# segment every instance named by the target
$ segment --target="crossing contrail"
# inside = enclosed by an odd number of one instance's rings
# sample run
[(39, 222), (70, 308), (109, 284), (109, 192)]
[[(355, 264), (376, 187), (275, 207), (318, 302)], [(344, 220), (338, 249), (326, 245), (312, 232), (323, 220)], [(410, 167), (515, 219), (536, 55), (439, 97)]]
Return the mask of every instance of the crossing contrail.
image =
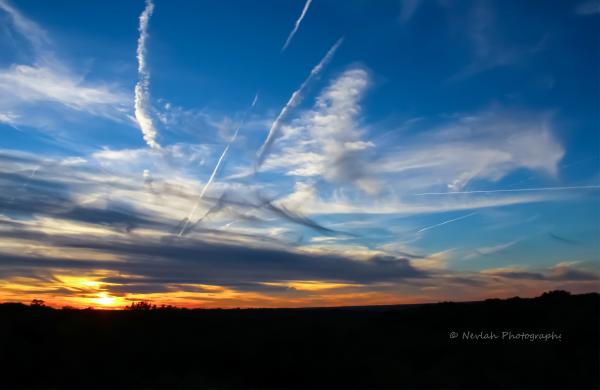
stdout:
[(203, 187), (198, 199), (191, 211), (189, 215), (183, 223), (182, 227), (177, 236), (181, 236), (187, 227), (190, 222), (206, 192), (209, 188), (215, 177), (219, 169), (222, 162), (227, 154), (229, 149), (231, 145), (236, 139), (240, 130), (244, 123), (247, 115), (250, 110), (255, 106), (258, 99), (258, 94), (256, 94), (251, 105), (246, 111), (243, 116), (242, 120), (236, 129), (233, 136), (224, 149), (219, 158), (208, 180)]

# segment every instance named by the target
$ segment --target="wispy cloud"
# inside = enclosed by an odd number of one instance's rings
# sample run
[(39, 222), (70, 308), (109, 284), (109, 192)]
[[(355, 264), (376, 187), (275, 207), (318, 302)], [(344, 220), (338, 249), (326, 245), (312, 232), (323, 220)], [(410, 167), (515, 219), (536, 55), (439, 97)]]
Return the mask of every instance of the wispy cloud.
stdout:
[(309, 75), (297, 90), (293, 92), (288, 101), (270, 127), (267, 138), (260, 148), (257, 154), (256, 168), (260, 168), (270, 150), (272, 144), (278, 135), (279, 129), (291, 109), (298, 105), (301, 101), (305, 90), (309, 84), (323, 69), (332, 59), (336, 51), (343, 41), (341, 37), (329, 50), (321, 60), (311, 71)]
[(84, 77), (61, 62), (56, 56), (47, 32), (36, 23), (25, 16), (7, 1), (1, 0), (0, 9), (9, 16), (12, 26), (32, 46), (34, 57), (31, 64), (12, 64), (8, 67), (0, 70), (0, 111), (10, 118), (10, 123), (14, 125), (18, 124), (33, 125), (44, 122), (36, 119), (40, 114), (40, 103), (51, 103), (57, 106), (119, 121), (126, 121), (127, 104), (129, 97), (123, 92), (113, 86), (105, 84), (92, 84), (85, 81)]
[(537, 41), (521, 43), (506, 39), (498, 27), (496, 11), (494, 7), (496, 2), (479, 1), (471, 3), (472, 7), (467, 16), (466, 28), (467, 38), (470, 42), (473, 54), (472, 62), (452, 76), (447, 81), (451, 83), (460, 81), (488, 70), (500, 67), (512, 66), (529, 58), (534, 54), (542, 50), (547, 39), (547, 35), (540, 36)]
[(503, 251), (513, 246), (521, 241), (521, 239), (517, 239), (509, 242), (504, 243), (490, 246), (482, 247), (476, 249), (470, 254), (469, 254), (463, 258), (467, 259), (471, 259), (477, 257), (477, 256), (488, 255)]
[(550, 191), (580, 190), (589, 189), (600, 189), (600, 185), (588, 185), (586, 186), (574, 186), (552, 187), (525, 188), (511, 189), (478, 190), (468, 191), (439, 192), (430, 192), (413, 194), (417, 196), (432, 195), (449, 195), (472, 194), (479, 194), (496, 193), (511, 192)]
[(280, 52), (284, 52), (291, 42), (294, 36), (299, 28), (301, 23), (305, 16), (311, 4), (312, 0), (307, 0), (298, 19), (296, 21), (292, 30), (288, 36)]
[(436, 183), (445, 183), (447, 189), (455, 192), (460, 191), (470, 182), (477, 179), (495, 182), (516, 169), (523, 168), (539, 173), (556, 176), (559, 163), (565, 152), (563, 147), (555, 137), (552, 124), (547, 113), (519, 112), (496, 108), (479, 113), (463, 114), (455, 118), (449, 118), (446, 123), (422, 132), (415, 136), (403, 138), (401, 146), (382, 152), (377, 162), (378, 169), (383, 172), (388, 172), (404, 182), (406, 189), (412, 189), (414, 194), (417, 187), (426, 188), (437, 187)]
[(156, 141), (157, 131), (153, 123), (152, 117), (149, 112), (150, 100), (149, 86), (150, 82), (150, 75), (146, 63), (146, 42), (148, 38), (148, 27), (149, 21), (154, 9), (154, 5), (152, 0), (147, 0), (145, 8), (139, 18), (139, 35), (137, 49), (138, 72), (139, 80), (135, 87), (135, 94), (134, 113), (144, 139), (149, 146), (154, 149), (160, 149), (160, 144)]
[(0, 0), (0, 9), (7, 13), (10, 17), (16, 29), (27, 38), (37, 51), (43, 51), (49, 45), (50, 41), (46, 31), (44, 30), (34, 22), (30, 20), (23, 15), (6, 0)]
[(423, 0), (402, 0), (401, 3), (400, 22), (404, 23), (408, 22), (415, 14), (420, 6)]
[(214, 179), (218, 171), (220, 166), (226, 155), (232, 143), (235, 142), (241, 128), (245, 122), (245, 118), (249, 111), (254, 108), (258, 100), (258, 94), (256, 94), (250, 106), (246, 111), (244, 117), (236, 129), (231, 139), (227, 144), (220, 156), (208, 180), (205, 184), (200, 194), (197, 202), (196, 202), (189, 215), (183, 223), (182, 227), (178, 234), (180, 237), (184, 232), (188, 225), (191, 221), (199, 205)]
[(598, 0), (589, 0), (581, 3), (576, 7), (575, 12), (576, 14), (581, 15), (592, 15), (600, 13), (600, 1)]

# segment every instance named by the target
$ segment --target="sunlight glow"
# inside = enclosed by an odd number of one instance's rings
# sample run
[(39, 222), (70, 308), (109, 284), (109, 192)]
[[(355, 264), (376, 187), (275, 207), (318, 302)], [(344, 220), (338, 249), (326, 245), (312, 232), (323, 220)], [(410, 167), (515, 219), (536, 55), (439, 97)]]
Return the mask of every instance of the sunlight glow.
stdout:
[(105, 293), (100, 293), (97, 298), (92, 299), (93, 302), (99, 304), (103, 306), (114, 306), (117, 302), (116, 303), (117, 299), (118, 298), (110, 296)]

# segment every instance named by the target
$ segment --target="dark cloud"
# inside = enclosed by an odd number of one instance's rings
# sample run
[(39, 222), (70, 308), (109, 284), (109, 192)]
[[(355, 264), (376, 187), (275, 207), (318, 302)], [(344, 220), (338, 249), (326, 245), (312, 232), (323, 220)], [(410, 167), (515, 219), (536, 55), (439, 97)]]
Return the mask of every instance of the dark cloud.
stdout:
[(516, 271), (507, 272), (503, 271), (494, 273), (491, 275), (512, 279), (536, 280), (559, 281), (590, 281), (599, 279), (599, 275), (592, 272), (578, 269), (568, 266), (557, 266), (545, 272), (538, 272)]
[(497, 276), (504, 278), (514, 279), (537, 280), (544, 280), (545, 276), (541, 273), (520, 271), (516, 271), (506, 272), (504, 271), (502, 272), (493, 273), (492, 275)]
[(573, 245), (580, 245), (583, 244), (579, 241), (567, 238), (557, 235), (553, 233), (548, 233), (549, 237), (555, 240), (564, 244)]
[(600, 279), (598, 275), (594, 273), (587, 271), (583, 270), (575, 269), (571, 267), (556, 267), (548, 277), (549, 280), (562, 281), (587, 281), (598, 280)]
[(145, 239), (125, 240), (110, 236), (99, 240), (93, 238), (71, 237), (56, 237), (37, 235), (36, 241), (47, 239), (45, 243), (56, 247), (84, 249), (94, 253), (113, 254), (126, 261), (113, 261), (86, 259), (73, 259), (0, 253), (0, 269), (11, 268), (56, 270), (60, 269), (88, 271), (109, 270), (146, 279), (131, 278), (127, 284), (154, 285), (195, 283), (228, 286), (249, 286), (254, 283), (294, 280), (323, 280), (366, 284), (384, 281), (398, 281), (409, 278), (427, 278), (429, 274), (413, 267), (408, 259), (376, 256), (366, 260), (358, 260), (330, 254), (309, 254), (276, 247), (268, 248), (258, 248), (250, 246), (218, 244), (192, 239), (159, 241)]

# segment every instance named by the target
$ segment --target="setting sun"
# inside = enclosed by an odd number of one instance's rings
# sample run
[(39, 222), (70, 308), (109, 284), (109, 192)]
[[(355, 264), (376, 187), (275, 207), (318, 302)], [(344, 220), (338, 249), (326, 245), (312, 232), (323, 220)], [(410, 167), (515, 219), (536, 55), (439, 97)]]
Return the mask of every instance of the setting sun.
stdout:
[(98, 298), (94, 298), (92, 301), (103, 306), (113, 306), (115, 305), (117, 300), (116, 297), (109, 296), (105, 293), (100, 293), (102, 294), (99, 294)]

